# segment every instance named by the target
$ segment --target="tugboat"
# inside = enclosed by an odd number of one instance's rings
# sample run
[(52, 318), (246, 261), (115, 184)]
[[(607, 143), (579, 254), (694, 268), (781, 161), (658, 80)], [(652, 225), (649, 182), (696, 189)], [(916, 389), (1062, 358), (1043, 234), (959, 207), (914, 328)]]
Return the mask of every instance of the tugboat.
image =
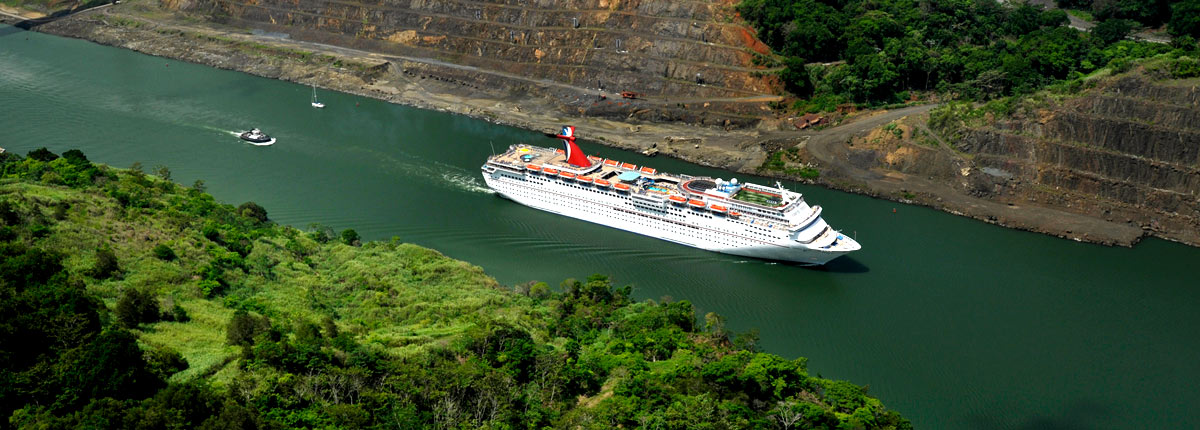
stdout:
[(267, 135), (257, 128), (254, 128), (249, 131), (244, 132), (239, 135), (240, 138), (253, 144), (259, 146), (266, 146), (275, 143), (275, 139)]

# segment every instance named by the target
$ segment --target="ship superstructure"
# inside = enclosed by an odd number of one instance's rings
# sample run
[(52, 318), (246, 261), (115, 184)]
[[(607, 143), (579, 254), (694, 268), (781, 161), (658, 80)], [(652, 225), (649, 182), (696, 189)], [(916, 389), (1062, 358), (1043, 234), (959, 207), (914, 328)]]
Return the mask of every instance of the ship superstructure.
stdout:
[(482, 167), (485, 183), (500, 195), (527, 206), (624, 230), (707, 250), (736, 255), (817, 265), (861, 248), (855, 240), (836, 231), (822, 219), (820, 205), (809, 205), (801, 194), (781, 188), (714, 178), (669, 174), (650, 167), (585, 155), (574, 142), (574, 128), (568, 126), (555, 136), (562, 140), (564, 148), (556, 149), (521, 144), (511, 146), (504, 153), (491, 156)]

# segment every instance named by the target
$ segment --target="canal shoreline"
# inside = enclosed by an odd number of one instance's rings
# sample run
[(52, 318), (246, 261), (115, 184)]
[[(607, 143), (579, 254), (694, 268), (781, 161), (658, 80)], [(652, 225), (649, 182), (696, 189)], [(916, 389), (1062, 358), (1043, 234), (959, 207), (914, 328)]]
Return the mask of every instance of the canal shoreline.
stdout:
[[(969, 196), (942, 183), (908, 175), (883, 175), (858, 169), (838, 155), (835, 147), (851, 136), (863, 134), (888, 122), (927, 112), (933, 106), (927, 105), (863, 114), (835, 127), (818, 132), (779, 131), (776, 123), (749, 129), (733, 129), (681, 123), (630, 123), (611, 118), (584, 116), (564, 110), (562, 97), (573, 97), (579, 105), (613, 102), (590, 98), (586, 89), (478, 70), (437, 60), (384, 55), (329, 45), (292, 40), (283, 35), (247, 32), (177, 15), (158, 16), (146, 11), (126, 10), (128, 4), (83, 12), (35, 27), (35, 31), (81, 39), (158, 56), (338, 91), (431, 110), (460, 114), (497, 124), (542, 131), (553, 130), (567, 122), (576, 126), (581, 136), (620, 149), (661, 154), (700, 165), (743, 173), (811, 183), (834, 189), (909, 204), (920, 205), (1006, 227), (1035, 232), (1078, 241), (1131, 247), (1152, 231), (1129, 223), (1118, 223), (1044, 206), (1005, 204)], [(759, 170), (773, 149), (801, 146), (822, 172), (818, 180), (806, 180)], [(19, 21), (10, 8), (1, 18), (9, 25)], [(1185, 240), (1157, 234), (1166, 239), (1196, 245)]]

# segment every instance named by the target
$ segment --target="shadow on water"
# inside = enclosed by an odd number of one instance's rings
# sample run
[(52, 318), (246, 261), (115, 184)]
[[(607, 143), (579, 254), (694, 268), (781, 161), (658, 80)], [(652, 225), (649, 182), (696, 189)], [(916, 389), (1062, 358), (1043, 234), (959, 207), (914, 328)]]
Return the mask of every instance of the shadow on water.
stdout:
[(21, 34), (27, 31), (16, 26), (4, 26), (0, 28), (0, 37), (6, 37), (15, 34)]
[[(93, 0), (79, 6), (69, 9), (60, 10), (41, 18), (23, 20), (11, 25), (17, 28), (24, 30), (30, 30), (38, 26), (49, 23), (61, 18), (99, 6), (109, 4), (109, 0)], [(2, 32), (0, 36), (4, 35)]]
[(842, 256), (831, 261), (823, 265), (818, 266), (804, 265), (797, 263), (782, 263), (780, 264), (793, 265), (799, 267), (803, 267), (811, 270), (835, 273), (866, 273), (870, 271), (868, 267), (857, 260), (849, 256)]

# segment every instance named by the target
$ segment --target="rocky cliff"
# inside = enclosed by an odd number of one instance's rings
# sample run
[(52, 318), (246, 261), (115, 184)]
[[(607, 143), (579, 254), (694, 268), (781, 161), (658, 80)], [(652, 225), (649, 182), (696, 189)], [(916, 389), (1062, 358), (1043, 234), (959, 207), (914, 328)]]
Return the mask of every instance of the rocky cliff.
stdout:
[(737, 22), (731, 1), (613, 0), (507, 0), (485, 1), (451, 0), (161, 0), (165, 8), (200, 14), (225, 24), (283, 34), (294, 39), (429, 60), (426, 65), (446, 63), (595, 90), (635, 92), (659, 101), (698, 99), (717, 101), (774, 95), (778, 83), (765, 65), (769, 52), (748, 27)]
[(849, 152), (858, 167), (897, 172), (949, 185), (969, 195), (1010, 206), (1047, 206), (1117, 224), (1139, 228), (1145, 233), (1195, 245), (1200, 243), (1200, 94), (1194, 81), (1155, 79), (1139, 71), (1121, 76), (1098, 79), (1087, 84), (1092, 87), (1072, 96), (1045, 94), (1020, 101), (1013, 113), (1006, 115), (984, 109), (948, 108), (931, 113), (930, 128), (925, 128), (923, 116), (853, 141)]

